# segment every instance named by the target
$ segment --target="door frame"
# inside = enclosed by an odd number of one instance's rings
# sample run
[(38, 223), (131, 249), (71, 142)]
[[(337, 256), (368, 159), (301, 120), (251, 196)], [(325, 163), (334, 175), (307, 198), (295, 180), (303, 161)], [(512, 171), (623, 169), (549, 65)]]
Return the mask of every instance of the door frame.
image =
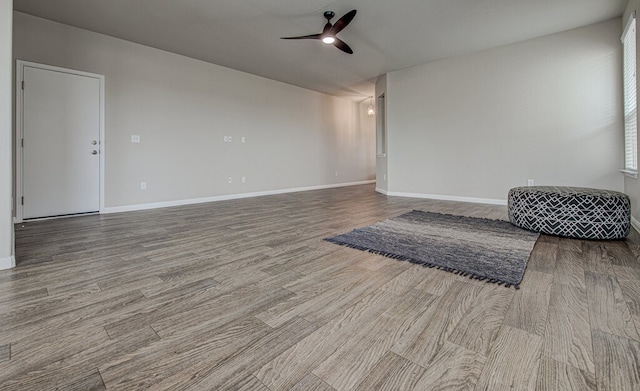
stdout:
[(98, 74), (20, 60), (16, 60), (16, 84), (15, 88), (16, 94), (16, 125), (15, 129), (16, 133), (15, 144), (16, 167), (15, 178), (16, 183), (15, 192), (15, 199), (16, 213), (15, 222), (19, 223), (23, 222), (23, 205), (21, 201), (23, 194), (23, 155), (22, 140), (24, 132), (24, 105), (23, 101), (24, 97), (24, 91), (22, 88), (22, 83), (24, 76), (24, 71), (27, 67), (59, 72), (75, 75), (95, 78), (99, 80), (99, 136), (98, 144), (99, 148), (99, 213), (102, 214), (105, 207), (105, 157), (106, 153), (105, 138), (105, 76)]

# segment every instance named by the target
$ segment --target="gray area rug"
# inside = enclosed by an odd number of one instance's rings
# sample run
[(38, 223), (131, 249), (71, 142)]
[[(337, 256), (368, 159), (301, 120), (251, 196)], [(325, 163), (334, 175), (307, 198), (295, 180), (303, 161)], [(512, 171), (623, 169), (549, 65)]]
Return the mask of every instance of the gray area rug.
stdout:
[(506, 221), (467, 217), (420, 211), (413, 211), (403, 215), (324, 240), (341, 245), (386, 256), (392, 258), (439, 269), (481, 280), (518, 288), (523, 277), (528, 259), (539, 234), (518, 228)]

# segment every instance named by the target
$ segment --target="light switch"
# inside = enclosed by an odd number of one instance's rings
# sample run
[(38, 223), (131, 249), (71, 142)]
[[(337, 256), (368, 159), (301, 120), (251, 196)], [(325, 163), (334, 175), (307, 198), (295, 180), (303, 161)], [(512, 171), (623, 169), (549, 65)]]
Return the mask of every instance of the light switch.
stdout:
[(241, 143), (245, 143), (246, 142), (246, 138), (247, 137), (243, 136), (241, 138)]

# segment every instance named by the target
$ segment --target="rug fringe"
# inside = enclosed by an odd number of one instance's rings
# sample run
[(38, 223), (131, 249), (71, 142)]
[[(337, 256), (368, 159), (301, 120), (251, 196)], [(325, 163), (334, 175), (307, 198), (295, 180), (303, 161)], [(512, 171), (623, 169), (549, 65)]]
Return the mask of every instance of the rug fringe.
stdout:
[(405, 256), (377, 250), (370, 249), (365, 247), (343, 242), (332, 237), (323, 239), (328, 242), (346, 247), (355, 249), (386, 257), (392, 259), (411, 262), (410, 263), (445, 271), (473, 279), (499, 285), (504, 285), (507, 289), (513, 286), (516, 290), (520, 289), (519, 284), (516, 284), (468, 272), (431, 263)]

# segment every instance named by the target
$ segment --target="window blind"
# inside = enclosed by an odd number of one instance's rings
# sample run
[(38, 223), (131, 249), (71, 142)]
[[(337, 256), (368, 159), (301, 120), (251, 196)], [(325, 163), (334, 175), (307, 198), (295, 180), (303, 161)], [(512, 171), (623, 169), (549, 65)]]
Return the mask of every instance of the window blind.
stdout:
[(636, 17), (632, 14), (622, 36), (623, 50), (623, 77), (624, 99), (624, 131), (625, 153), (625, 170), (637, 171), (637, 114), (636, 73)]

